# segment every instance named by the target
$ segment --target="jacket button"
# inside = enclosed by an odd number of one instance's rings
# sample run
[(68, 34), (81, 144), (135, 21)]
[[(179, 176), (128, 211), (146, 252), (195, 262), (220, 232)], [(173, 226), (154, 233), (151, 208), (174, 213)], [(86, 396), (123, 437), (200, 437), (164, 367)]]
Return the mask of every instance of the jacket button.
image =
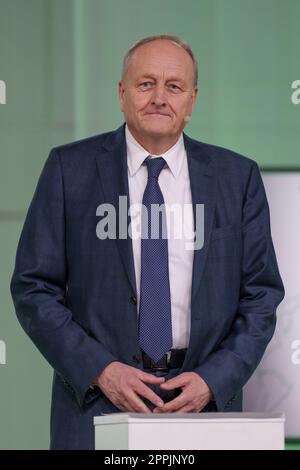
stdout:
[(141, 361), (141, 357), (138, 355), (134, 355), (132, 358), (135, 363), (140, 363)]
[(135, 296), (131, 296), (130, 298), (130, 302), (134, 304), (135, 305), (137, 305), (137, 300)]

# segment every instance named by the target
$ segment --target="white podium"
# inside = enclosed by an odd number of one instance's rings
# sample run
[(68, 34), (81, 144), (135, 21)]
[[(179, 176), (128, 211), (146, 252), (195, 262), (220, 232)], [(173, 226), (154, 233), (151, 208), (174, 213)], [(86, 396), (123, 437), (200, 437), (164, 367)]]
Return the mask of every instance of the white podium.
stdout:
[(113, 413), (108, 415), (94, 417), (95, 435), (95, 450), (118, 450), (207, 450), (284, 450), (284, 415), (280, 413), (270, 413), (236, 412), (234, 413), (191, 413), (149, 414), (127, 413)]

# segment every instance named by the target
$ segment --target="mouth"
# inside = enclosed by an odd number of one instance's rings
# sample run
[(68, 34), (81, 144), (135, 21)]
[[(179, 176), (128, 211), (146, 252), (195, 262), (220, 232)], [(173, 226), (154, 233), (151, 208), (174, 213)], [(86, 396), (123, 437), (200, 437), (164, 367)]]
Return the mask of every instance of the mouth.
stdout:
[(146, 113), (146, 115), (158, 116), (167, 117), (171, 117), (167, 114), (159, 113), (152, 112), (154, 113)]

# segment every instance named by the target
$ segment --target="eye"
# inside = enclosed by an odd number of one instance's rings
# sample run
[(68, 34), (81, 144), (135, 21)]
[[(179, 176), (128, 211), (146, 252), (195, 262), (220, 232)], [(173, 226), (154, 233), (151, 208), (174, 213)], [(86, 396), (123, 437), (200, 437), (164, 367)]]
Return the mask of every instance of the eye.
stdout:
[(140, 84), (139, 87), (139, 88), (143, 90), (147, 90), (151, 88), (153, 84), (152, 82), (144, 82)]
[(181, 91), (180, 87), (175, 84), (171, 83), (169, 85), (168, 83), (168, 88), (171, 92), (175, 93), (179, 93)]

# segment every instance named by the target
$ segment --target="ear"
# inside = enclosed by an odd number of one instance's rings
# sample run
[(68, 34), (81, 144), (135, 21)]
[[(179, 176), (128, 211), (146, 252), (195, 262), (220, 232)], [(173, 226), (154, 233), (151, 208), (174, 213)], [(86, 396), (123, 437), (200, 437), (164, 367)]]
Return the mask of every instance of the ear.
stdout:
[(125, 91), (124, 82), (125, 81), (121, 80), (118, 83), (118, 91), (119, 97), (120, 109), (123, 113), (124, 107), (124, 95)]
[(195, 105), (198, 94), (198, 88), (199, 87), (195, 86), (192, 93), (192, 105), (194, 108), (194, 104)]

